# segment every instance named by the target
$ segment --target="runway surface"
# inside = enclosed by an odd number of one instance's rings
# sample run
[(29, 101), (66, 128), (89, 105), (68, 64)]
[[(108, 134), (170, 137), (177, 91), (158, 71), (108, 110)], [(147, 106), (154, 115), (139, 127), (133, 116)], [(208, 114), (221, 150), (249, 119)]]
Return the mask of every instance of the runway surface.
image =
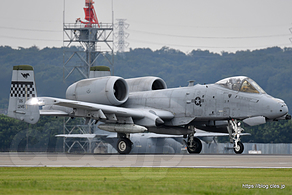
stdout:
[(152, 155), (146, 154), (132, 155), (115, 155), (117, 154), (110, 155), (72, 154), (50, 153), (0, 153), (0, 167), (40, 167), (44, 166), (49, 167), (182, 167), (205, 168), (292, 168), (292, 155), (188, 155), (190, 154), (180, 155), (176, 154), (170, 155)]

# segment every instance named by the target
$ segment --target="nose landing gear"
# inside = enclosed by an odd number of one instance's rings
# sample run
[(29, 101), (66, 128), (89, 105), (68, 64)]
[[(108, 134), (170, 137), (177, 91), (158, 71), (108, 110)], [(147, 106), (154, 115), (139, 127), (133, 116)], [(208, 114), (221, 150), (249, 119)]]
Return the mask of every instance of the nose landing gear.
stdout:
[[(227, 128), (228, 130), (231, 144), (233, 141), (234, 143), (234, 152), (237, 154), (241, 154), (244, 150), (244, 146), (240, 140), (240, 135), (243, 130), (244, 132), (244, 129), (240, 127), (241, 123), (236, 120), (230, 120), (229, 119)], [(232, 132), (233, 130), (234, 132), (234, 133)]]

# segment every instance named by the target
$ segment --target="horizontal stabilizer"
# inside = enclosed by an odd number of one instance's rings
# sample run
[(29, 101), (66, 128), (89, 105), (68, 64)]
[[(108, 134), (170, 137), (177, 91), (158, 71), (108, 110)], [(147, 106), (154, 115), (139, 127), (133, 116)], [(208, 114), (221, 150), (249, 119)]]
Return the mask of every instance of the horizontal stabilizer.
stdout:
[(94, 134), (58, 134), (60, 135), (55, 135), (55, 137), (59, 137), (72, 138), (91, 138), (91, 139), (96, 137), (98, 135)]
[(66, 116), (70, 115), (66, 112), (59, 110), (40, 110), (39, 113), (40, 111), (40, 115), (45, 116)]

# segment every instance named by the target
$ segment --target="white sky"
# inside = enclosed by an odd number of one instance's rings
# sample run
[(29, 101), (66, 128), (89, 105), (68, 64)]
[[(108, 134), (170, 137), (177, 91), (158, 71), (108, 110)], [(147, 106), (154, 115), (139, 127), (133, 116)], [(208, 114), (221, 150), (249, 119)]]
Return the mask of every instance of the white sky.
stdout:
[[(230, 52), (241, 50), (264, 48), (275, 46), (286, 47), (291, 47), (292, 45), (289, 39), (292, 35), (289, 30), (292, 26), (292, 0), (146, 0), (95, 0), (95, 6), (99, 21), (105, 23), (112, 23), (112, 1), (114, 10), (114, 19), (127, 19), (126, 22), (131, 26), (125, 31), (130, 34), (126, 41), (129, 42), (129, 48), (150, 48), (154, 50), (166, 46), (186, 52), (190, 52), (194, 49), (209, 50), (215, 52), (225, 51)], [(61, 47), (63, 44), (63, 18), (64, 0), (0, 0), (0, 45), (7, 45), (14, 48), (23, 47), (30, 47), (36, 44), (39, 48), (48, 47)], [(66, 23), (74, 23), (77, 17), (84, 18), (84, 0), (65, 0), (65, 19)]]

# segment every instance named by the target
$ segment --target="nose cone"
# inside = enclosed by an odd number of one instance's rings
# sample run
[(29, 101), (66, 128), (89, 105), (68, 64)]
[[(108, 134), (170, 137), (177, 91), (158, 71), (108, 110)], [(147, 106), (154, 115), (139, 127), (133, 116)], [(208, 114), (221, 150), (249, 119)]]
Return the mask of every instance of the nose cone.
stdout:
[(288, 111), (288, 107), (283, 100), (275, 98), (272, 98), (273, 102), (270, 106), (271, 110), (270, 110), (272, 118), (270, 119), (283, 119), (281, 118), (285, 119), (286, 115), (287, 117)]
[[(283, 108), (282, 111), (283, 113), (288, 114), (288, 106), (284, 103), (281, 107)], [(281, 111), (281, 110), (280, 109), (280, 111)]]
[(284, 101), (280, 99), (276, 99), (276, 100), (278, 103), (278, 108), (280, 113), (284, 113), (284, 115), (288, 113), (288, 107)]

